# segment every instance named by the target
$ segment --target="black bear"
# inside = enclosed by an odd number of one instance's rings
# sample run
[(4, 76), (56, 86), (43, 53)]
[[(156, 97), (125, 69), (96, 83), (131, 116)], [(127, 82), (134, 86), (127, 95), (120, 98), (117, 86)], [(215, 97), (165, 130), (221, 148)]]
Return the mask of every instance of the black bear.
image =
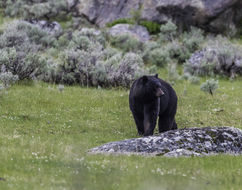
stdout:
[(129, 97), (129, 103), (137, 128), (139, 134), (146, 136), (153, 135), (154, 130), (156, 125), (157, 118), (159, 115), (159, 122), (158, 120), (159, 129), (159, 133), (170, 130), (177, 129), (177, 125), (175, 121), (175, 116), (177, 108), (177, 96), (174, 90), (171, 85), (166, 82), (158, 77), (158, 73), (154, 76), (144, 76), (134, 81), (131, 87)]

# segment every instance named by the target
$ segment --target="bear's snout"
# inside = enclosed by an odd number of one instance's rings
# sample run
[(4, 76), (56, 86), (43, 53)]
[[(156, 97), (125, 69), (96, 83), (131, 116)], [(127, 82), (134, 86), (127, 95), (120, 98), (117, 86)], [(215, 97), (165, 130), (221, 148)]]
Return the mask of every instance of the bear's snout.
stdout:
[(156, 94), (157, 97), (159, 97), (165, 94), (164, 93), (161, 89), (162, 88), (158, 88)]

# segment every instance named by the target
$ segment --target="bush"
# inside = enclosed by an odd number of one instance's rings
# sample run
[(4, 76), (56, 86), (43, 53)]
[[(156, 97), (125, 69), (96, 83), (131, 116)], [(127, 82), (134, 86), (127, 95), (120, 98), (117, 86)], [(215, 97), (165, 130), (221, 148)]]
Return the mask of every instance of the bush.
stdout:
[(179, 63), (183, 63), (188, 59), (189, 59), (192, 53), (197, 50), (200, 49), (203, 43), (204, 39), (203, 32), (199, 29), (193, 27), (190, 32), (187, 32), (179, 36), (178, 34), (177, 27), (175, 24), (170, 21), (160, 27), (161, 32), (160, 32), (159, 36), (158, 43), (154, 42), (149, 42), (144, 45), (144, 50), (143, 57), (145, 62), (147, 62), (155, 64), (160, 66), (166, 63), (170, 63), (172, 59), (175, 62)]
[(191, 84), (199, 84), (200, 82), (200, 78), (195, 76), (192, 76), (188, 79)]
[(16, 75), (14, 75), (10, 72), (1, 72), (0, 75), (0, 80), (2, 83), (4, 88), (8, 88), (11, 84), (14, 84), (17, 80), (18, 82), (18, 76)]
[(178, 33), (177, 31), (177, 27), (172, 21), (168, 21), (166, 24), (162, 25), (161, 24), (160, 31), (159, 40), (162, 42), (172, 41), (173, 40), (177, 37)]
[(167, 48), (170, 55), (170, 58), (173, 59), (177, 60), (178, 63), (183, 63), (188, 59), (189, 59), (192, 54), (193, 53), (197, 50), (200, 49), (204, 41), (204, 38), (203, 33), (201, 30), (194, 27), (192, 27), (190, 32), (186, 32), (181, 35), (180, 36), (179, 38), (171, 40), (172, 41), (166, 44)]
[(128, 53), (123, 56), (119, 53), (112, 56), (106, 59), (100, 55), (103, 52), (99, 50), (90, 51), (72, 50), (66, 51), (64, 57), (64, 62), (61, 63), (58, 68), (58, 73), (60, 81), (56, 81), (59, 82), (69, 84), (79, 83), (82, 86), (99, 86), (103, 87), (120, 86), (128, 87), (135, 78), (145, 73), (146, 72), (142, 69), (143, 65), (142, 58), (133, 53)]
[(150, 51), (149, 55), (149, 59), (151, 63), (156, 65), (159, 66), (164, 66), (166, 64), (171, 62), (169, 53), (166, 49), (162, 48), (157, 48), (155, 49), (151, 51)]
[(168, 43), (165, 45), (170, 57), (170, 59), (176, 60), (179, 63), (181, 63), (186, 62), (184, 61), (190, 57), (190, 53), (188, 49), (181, 43), (177, 40), (173, 40), (173, 41)]
[(45, 81), (55, 82), (65, 84), (73, 84), (77, 83), (83, 86), (99, 86), (103, 87), (120, 86), (128, 87), (135, 78), (145, 73), (143, 62), (141, 57), (133, 53), (127, 53), (123, 55), (116, 49), (110, 47), (104, 48), (103, 44), (99, 40), (102, 34), (96, 35), (89, 31), (77, 31), (72, 34), (72, 39), (69, 43), (68, 47), (64, 51), (60, 53), (59, 58), (60, 56), (59, 62), (61, 62), (54, 67), (52, 67), (50, 63), (50, 67), (53, 71), (48, 73), (45, 77)]
[(186, 72), (187, 73), (184, 73), (182, 77), (183, 77), (183, 79), (187, 80), (192, 84), (199, 84), (200, 82), (200, 78), (196, 76), (192, 76), (191, 74)]
[(188, 49), (189, 54), (194, 52), (200, 48), (204, 41), (204, 34), (202, 30), (194, 27), (191, 27), (191, 31), (190, 32), (186, 32), (182, 35), (181, 39), (183, 46), (187, 49)]
[(111, 45), (125, 52), (138, 52), (143, 50), (143, 43), (134, 38), (127, 34), (126, 35), (122, 35), (114, 37), (111, 37)]
[(161, 25), (155, 22), (145, 20), (141, 20), (139, 24), (142, 26), (146, 27), (149, 33), (152, 34), (157, 34), (161, 31), (160, 30)]
[(145, 63), (151, 63), (152, 60), (150, 60), (150, 52), (153, 50), (161, 47), (161, 45), (156, 42), (152, 41), (148, 41), (144, 43), (144, 49), (142, 55), (142, 57)]
[[(56, 0), (40, 1), (19, 0), (4, 0), (4, 1), (1, 6), (5, 9), (5, 14), (11, 17), (22, 17), (26, 19), (30, 19), (37, 18), (37, 19), (44, 18), (51, 18), (68, 14), (71, 10), (72, 8), (69, 4), (67, 0), (62, 0), (54, 1)], [(75, 4), (79, 1), (75, 0), (73, 4)]]
[[(20, 80), (27, 79), (41, 79), (47, 82), (51, 82), (63, 84), (79, 84), (83, 86), (96, 86), (107, 87), (118, 86), (129, 87), (132, 81), (139, 76), (149, 73), (149, 69), (144, 69), (144, 64), (140, 54), (131, 53), (132, 51), (140, 53), (143, 48), (143, 44), (129, 36), (117, 41), (116, 47), (123, 48), (125, 52), (120, 52), (118, 49), (110, 47), (106, 42), (106, 37), (102, 32), (92, 29), (83, 29), (80, 31), (69, 32), (57, 38), (56, 36), (49, 33), (37, 25), (24, 21), (14, 21), (7, 26), (0, 35), (0, 68), (4, 69), (2, 72), (9, 74), (2, 77), (6, 77), (12, 75)], [(127, 40), (126, 42), (122, 43), (122, 39)], [(166, 59), (164, 54), (162, 58)], [(152, 58), (155, 59), (155, 54)]]
[(174, 82), (181, 79), (181, 76), (178, 74), (177, 69), (177, 64), (175, 63), (170, 63), (172, 64), (168, 64), (167, 68), (168, 72), (168, 79), (170, 82)]
[(119, 66), (115, 73), (116, 73), (115, 82), (116, 80), (115, 85), (119, 85), (121, 82), (121, 86), (131, 87), (130, 86), (132, 81), (137, 78), (145, 74), (146, 74), (146, 72), (143, 68), (143, 62), (142, 58), (138, 55), (133, 53), (128, 53), (124, 55), (122, 61), (121, 61)]
[(46, 60), (42, 58), (36, 53), (30, 53), (18, 51), (14, 48), (5, 48), (0, 50), (0, 67), (4, 67), (6, 71), (6, 72), (10, 72), (14, 75), (19, 76), (17, 77), (21, 80), (26, 79), (32, 79), (37, 77), (43, 74), (45, 70)]
[(28, 23), (30, 22), (22, 21), (14, 21), (7, 25), (7, 27), (3, 33), (0, 37), (0, 47), (15, 47), (19, 48), (19, 47), (24, 45), (25, 44), (30, 43), (31, 47), (35, 49), (35, 51), (39, 50), (40, 48), (45, 49), (45, 48), (50, 46), (54, 46), (56, 42), (56, 38), (55, 36), (48, 33), (44, 30), (38, 26)]
[(45, 33), (39, 30), (41, 29), (35, 27), (28, 23), (23, 21), (15, 21), (10, 24), (4, 31), (2, 35), (0, 35), (0, 67), (5, 69), (6, 72), (10, 72), (14, 75), (18, 76), (19, 80), (28, 79), (32, 79), (42, 75), (45, 71), (46, 60), (40, 56), (38, 51), (44, 48), (45, 44), (41, 41), (42, 37), (47, 36), (47, 34), (43, 35)]
[(209, 79), (211, 80), (207, 80), (204, 84), (203, 82), (200, 88), (202, 92), (203, 91), (208, 93), (212, 95), (213, 95), (216, 90), (217, 90), (218, 86), (218, 81), (213, 80), (215, 79)]
[(175, 40), (173, 40), (173, 41), (166, 44), (162, 45), (156, 42), (148, 42), (144, 44), (144, 50), (142, 56), (145, 62), (154, 64), (158, 66), (162, 66), (166, 64), (171, 62), (173, 60), (174, 62), (183, 63), (188, 57), (189, 59), (190, 54), (185, 47), (180, 44), (179, 41)]
[(58, 38), (57, 44), (56, 48), (60, 50), (62, 50), (66, 48), (69, 44), (69, 43), (72, 38), (72, 33), (70, 32), (66, 33), (63, 34), (63, 35)]
[(186, 63), (184, 68), (184, 72), (187, 72), (193, 75), (208, 76), (212, 76), (217, 74), (220, 75), (224, 75), (232, 77), (234, 77), (237, 75), (241, 75), (242, 73), (242, 47), (238, 45), (234, 44), (231, 43), (228, 39), (221, 37), (217, 37), (216, 39), (212, 39), (206, 44), (205, 48), (201, 51), (196, 52)]
[(148, 63), (154, 64), (158, 66), (164, 66), (164, 65), (173, 61), (173, 62), (182, 63), (187, 59), (189, 58), (190, 54), (186, 48), (177, 40), (174, 40), (165, 44), (160, 44), (156, 42), (149, 42), (145, 43), (144, 48), (144, 50), (142, 56), (145, 62)]

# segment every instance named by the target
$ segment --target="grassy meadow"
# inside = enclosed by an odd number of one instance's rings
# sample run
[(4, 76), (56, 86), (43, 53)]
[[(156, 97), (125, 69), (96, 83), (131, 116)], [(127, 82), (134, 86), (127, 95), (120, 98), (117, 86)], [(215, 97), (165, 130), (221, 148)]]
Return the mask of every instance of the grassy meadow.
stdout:
[[(110, 89), (82, 88), (78, 86), (66, 87), (61, 93), (58, 89), (59, 86), (38, 82), (16, 84), (6, 91), (1, 91), (0, 100), (0, 189), (84, 189), (88, 190), (135, 189), (167, 190), (182, 189), (237, 189), (242, 189), (242, 156), (219, 155), (208, 157), (175, 158), (131, 156), (99, 155), (91, 155), (87, 153), (88, 149), (109, 142), (138, 137), (134, 122), (128, 104), (128, 89)], [(230, 81), (226, 79), (219, 79), (219, 88), (213, 96), (200, 91), (200, 85), (193, 85), (184, 80), (176, 82), (174, 86), (179, 99), (176, 119), (179, 128), (190, 127), (221, 126), (234, 126), (242, 129), (242, 112), (241, 79)], [(161, 77), (166, 72), (162, 72)]]
[[(184, 189), (209, 190), (242, 190), (242, 156), (220, 155), (207, 157), (173, 158), (168, 158), (160, 156), (154, 157), (110, 155), (91, 155), (87, 153), (89, 149), (111, 141), (116, 141), (138, 137), (136, 127), (129, 109), (128, 100), (129, 90), (121, 88), (106, 89), (92, 88), (86, 88), (78, 86), (65, 86), (62, 93), (56, 85), (40, 82), (25, 82), (21, 81), (8, 89), (0, 90), (0, 189), (7, 190), (111, 190), (180, 190)], [(177, 81), (173, 86), (178, 96), (178, 108), (176, 118), (178, 128), (193, 127), (222, 126), (232, 126), (242, 129), (242, 77), (232, 81), (224, 78), (219, 78), (219, 88), (213, 96), (200, 91), (200, 85), (194, 85), (185, 80)], [(12, 18), (3, 18), (2, 13), (4, 11), (0, 9), (0, 28)], [(161, 78), (167, 78), (167, 70), (163, 68), (159, 72)], [(68, 25), (64, 22), (60, 24), (65, 28)], [(202, 78), (203, 83), (207, 78)]]

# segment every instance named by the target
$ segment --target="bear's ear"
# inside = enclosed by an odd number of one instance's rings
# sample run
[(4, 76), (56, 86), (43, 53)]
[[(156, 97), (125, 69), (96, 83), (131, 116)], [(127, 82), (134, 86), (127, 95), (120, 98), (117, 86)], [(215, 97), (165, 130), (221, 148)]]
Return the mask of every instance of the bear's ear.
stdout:
[(158, 78), (158, 74), (155, 74), (155, 78)]
[(144, 85), (148, 80), (148, 78), (145, 74), (142, 78), (142, 81)]

